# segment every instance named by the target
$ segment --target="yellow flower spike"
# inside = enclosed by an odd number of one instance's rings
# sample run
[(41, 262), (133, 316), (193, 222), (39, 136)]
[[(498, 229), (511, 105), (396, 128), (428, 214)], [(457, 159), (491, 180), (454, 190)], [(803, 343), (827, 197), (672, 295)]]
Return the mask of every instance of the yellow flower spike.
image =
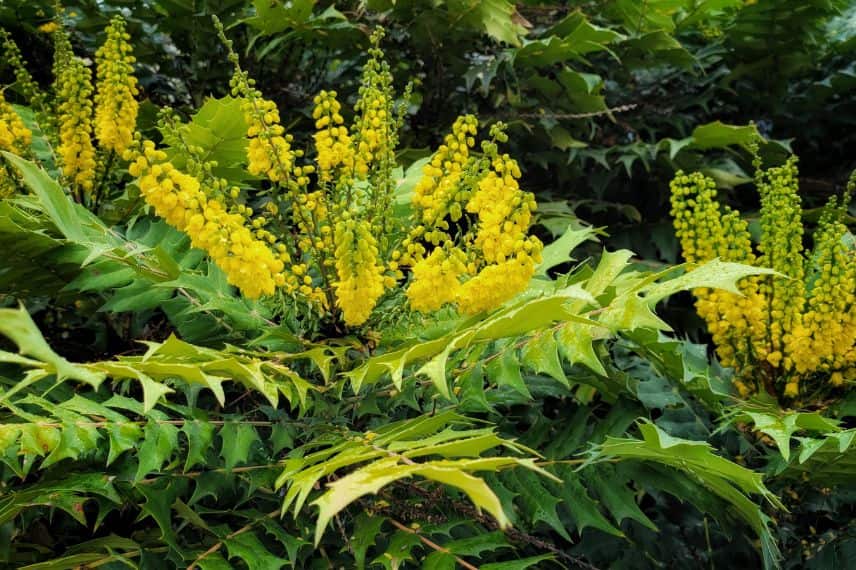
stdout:
[[(167, 161), (164, 152), (156, 150), (151, 141), (145, 141), (143, 152), (131, 165), (138, 174), (137, 183), (146, 202), (154, 208), (156, 214), (178, 229), (187, 233), (193, 246), (205, 250), (226, 275), (229, 283), (239, 288), (244, 296), (252, 298), (273, 294), (277, 286), (285, 285), (288, 280), (283, 274), (284, 264), (274, 253), (266, 242), (255, 238), (242, 215), (228, 212), (222, 202), (209, 198), (198, 179), (177, 169)], [(162, 162), (150, 165), (145, 156)]]
[(32, 134), (12, 106), (5, 99), (1, 90), (0, 93), (0, 150), (4, 150), (20, 156), (24, 155), (28, 152), (32, 139)]
[(532, 258), (523, 258), (513, 259), (484, 267), (479, 274), (465, 282), (461, 287), (457, 295), (457, 303), (462, 312), (468, 314), (474, 314), (495, 308), (524, 290), (529, 281), (534, 273), (535, 265)]
[[(32, 133), (24, 124), (20, 117), (11, 105), (5, 101), (2, 90), (0, 93), (0, 150), (4, 150), (20, 156), (25, 156), (28, 152), (32, 137)], [(0, 199), (11, 197), (16, 193), (18, 185), (17, 180), (17, 175), (0, 160)]]
[(72, 54), (64, 31), (54, 32), (57, 52), (55, 90), (58, 105), (59, 142), (58, 153), (63, 175), (73, 187), (78, 188), (88, 193), (93, 189), (96, 169), (95, 150), (91, 141), (93, 112), (91, 98), (93, 91), (90, 69), (84, 65), (83, 61)]
[(319, 177), (322, 183), (330, 182), (335, 178), (341, 181), (353, 172), (355, 159), (353, 143), (347, 129), (343, 126), (344, 120), (339, 113), (341, 107), (336, 98), (335, 92), (321, 91), (315, 99), (315, 106), (312, 117), (316, 119), (317, 132), (314, 136)]
[(372, 46), (369, 50), (369, 59), (364, 66), (359, 91), (359, 98), (354, 108), (357, 114), (351, 133), (351, 137), (355, 145), (355, 171), (357, 178), (364, 179), (376, 165), (392, 164), (394, 160), (394, 148), (396, 143), (395, 122), (393, 110), (392, 76), (378, 44), (383, 36), (382, 29), (377, 29), (371, 36)]
[(337, 304), (342, 311), (344, 322), (350, 326), (357, 326), (362, 324), (368, 319), (378, 300), (384, 292), (383, 266), (378, 262), (378, 253), (377, 242), (367, 221), (344, 220), (337, 223), (335, 230), (336, 251), (335, 255), (338, 280), (334, 285)]
[(420, 260), (412, 267), (413, 279), (406, 292), (411, 308), (417, 311), (425, 313), (435, 311), (444, 305), (455, 301), (461, 288), (460, 277), (466, 274), (465, 255), (460, 249), (454, 248), (447, 252), (442, 248), (436, 248), (429, 256)]
[(135, 61), (129, 41), (130, 37), (125, 30), (125, 21), (117, 15), (111, 21), (106, 30), (107, 38), (105, 42), (96, 52), (97, 74), (97, 87), (95, 117), (95, 133), (101, 147), (121, 154), (132, 144), (138, 111), (138, 103), (136, 98), (138, 94), (137, 81), (133, 74), (133, 65)]
[(699, 174), (687, 175), (679, 173), (672, 182), (672, 211), (675, 229), (686, 259), (693, 265), (718, 257), (725, 260), (771, 267), (784, 276), (746, 278), (739, 283), (743, 296), (704, 289), (695, 291), (697, 312), (706, 321), (722, 364), (736, 369), (735, 385), (742, 396), (762, 385), (768, 390), (779, 389), (783, 397), (793, 398), (816, 389), (801, 384), (826, 380), (831, 387), (841, 386), (848, 380), (842, 370), (852, 370), (856, 364), (856, 260), (844, 239), (847, 229), (842, 221), (850, 195), (856, 188), (856, 173), (851, 178), (844, 200), (840, 203), (833, 198), (819, 221), (814, 238), (814, 252), (803, 253), (802, 213), (797, 192), (796, 158), (791, 158), (782, 166), (761, 171), (756, 158), (756, 180), (762, 200), (760, 257), (755, 259), (744, 223), (736, 212), (718, 206), (714, 182)]

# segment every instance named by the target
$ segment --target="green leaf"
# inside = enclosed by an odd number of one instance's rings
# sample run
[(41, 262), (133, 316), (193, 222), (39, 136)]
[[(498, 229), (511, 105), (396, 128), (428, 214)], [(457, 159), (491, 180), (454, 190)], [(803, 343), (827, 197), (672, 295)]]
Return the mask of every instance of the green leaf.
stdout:
[(137, 423), (131, 422), (124, 422), (110, 425), (108, 429), (108, 435), (110, 446), (107, 462), (107, 466), (111, 465), (121, 454), (136, 447), (139, 441), (143, 436), (143, 430)]
[(566, 387), (570, 386), (560, 361), (558, 351), (559, 347), (552, 330), (548, 329), (530, 339), (523, 347), (521, 351), (521, 362), (537, 373), (547, 374)]
[(532, 397), (522, 377), (520, 369), (520, 364), (517, 359), (516, 352), (513, 348), (505, 347), (500, 354), (489, 363), (486, 369), (488, 378), (499, 386), (509, 386), (526, 398), (531, 399)]
[(496, 552), (503, 549), (512, 548), (501, 531), (492, 531), (494, 532), (485, 533), (472, 537), (460, 539), (448, 542), (443, 545), (450, 552), (456, 555), (464, 557), (473, 557), (480, 558), (483, 552)]
[(289, 563), (289, 561), (278, 557), (267, 550), (267, 549), (253, 532), (244, 532), (223, 540), (228, 551), (230, 559), (237, 558), (243, 560), (249, 570), (276, 570)]
[[(58, 380), (72, 379), (81, 381), (97, 389), (105, 378), (104, 374), (95, 372), (82, 366), (71, 363), (53, 351), (45, 340), (25, 309), (21, 307), (20, 309), (0, 309), (0, 333), (8, 338), (17, 345), (20, 353), (24, 355), (31, 356), (49, 365), (44, 371), (56, 375)], [(5, 401), (12, 395), (25, 387), (27, 383), (21, 383), (6, 392), (0, 397), (0, 401)]]
[(745, 125), (741, 126), (725, 124), (718, 121), (695, 127), (691, 136), (694, 147), (699, 149), (724, 148), (733, 145), (737, 145), (747, 148), (752, 143), (760, 140), (760, 135), (754, 125)]
[(366, 554), (369, 548), (374, 545), (380, 534), (380, 530), (386, 519), (383, 517), (370, 515), (362, 511), (357, 517), (354, 524), (354, 533), (350, 541), (357, 569), (362, 570), (365, 568), (365, 560)]
[(709, 445), (704, 442), (684, 440), (670, 436), (653, 424), (645, 421), (639, 427), (643, 440), (609, 438), (590, 452), (590, 460), (609, 458), (632, 459), (663, 464), (690, 474), (709, 490), (731, 504), (737, 514), (746, 521), (762, 540), (768, 565), (778, 556), (778, 550), (768, 527), (768, 520), (759, 507), (748, 498), (747, 494), (759, 494), (776, 508), (783, 508), (778, 498), (765, 487), (762, 475), (713, 454)]
[(743, 278), (754, 275), (771, 275), (777, 273), (771, 269), (721, 261), (717, 258), (707, 262), (699, 267), (685, 273), (679, 277), (648, 286), (645, 290), (645, 298), (647, 302), (655, 304), (661, 300), (678, 292), (702, 287), (722, 289), (729, 292), (742, 295), (737, 283)]
[(422, 567), (423, 570), (456, 570), (457, 564), (455, 556), (446, 552), (436, 551), (431, 553), (423, 560)]
[(185, 435), (188, 445), (186, 457), (183, 470), (186, 472), (196, 465), (201, 464), (206, 464), (208, 452), (210, 451), (214, 439), (215, 427), (207, 421), (196, 419), (185, 421), (181, 430)]
[(556, 474), (562, 479), (562, 483), (553, 484), (560, 489), (558, 494), (563, 500), (563, 506), (570, 514), (576, 525), (577, 532), (581, 534), (588, 527), (595, 528), (609, 534), (620, 537), (625, 535), (604, 517), (595, 501), (589, 496), (587, 488), (583, 484), (579, 474), (566, 465), (560, 465), (555, 468)]
[(596, 234), (593, 228), (587, 227), (579, 229), (575, 229), (570, 225), (561, 237), (544, 247), (542, 254), (542, 261), (536, 269), (536, 275), (547, 275), (548, 270), (572, 259), (570, 255), (573, 250), (587, 240), (593, 239)]
[(514, 3), (508, 0), (482, 0), (470, 8), (474, 7), (486, 33), (498, 41), (507, 43), (513, 46), (520, 46), (520, 36), (525, 33), (525, 29), (514, 21), (515, 7)]
[(150, 419), (144, 429), (144, 438), (143, 443), (140, 447), (138, 457), (139, 462), (134, 481), (139, 481), (152, 472), (158, 471), (178, 447), (178, 428), (169, 424)]
[(602, 376), (607, 376), (606, 370), (595, 352), (593, 344), (596, 327), (575, 323), (568, 323), (558, 328), (555, 334), (560, 352), (571, 366), (580, 362), (594, 372)]
[(260, 439), (254, 426), (238, 421), (224, 423), (219, 433), (223, 443), (220, 454), (225, 459), (225, 469), (230, 470), (236, 466), (247, 462), (253, 446), (256, 442), (260, 442)]
[(658, 528), (640, 508), (637, 503), (637, 494), (627, 486), (627, 481), (618, 476), (614, 467), (608, 464), (598, 464), (589, 467), (584, 471), (585, 481), (597, 495), (604, 507), (619, 525), (625, 519), (631, 519), (658, 533)]
[(571, 539), (557, 512), (557, 506), (561, 503), (561, 499), (553, 495), (541, 481), (532, 474), (522, 470), (517, 470), (507, 474), (503, 478), (504, 482), (508, 484), (510, 490), (515, 492), (518, 497), (517, 501), (523, 514), (533, 526), (540, 522), (544, 522), (566, 540), (570, 541)]
[(59, 230), (69, 239), (76, 242), (87, 242), (87, 236), (83, 227), (85, 222), (94, 221), (100, 226), (100, 220), (83, 208), (69, 200), (57, 182), (41, 168), (28, 161), (8, 152), (2, 151), (3, 156), (8, 160), (21, 172), (24, 182), (38, 197), (47, 214)]

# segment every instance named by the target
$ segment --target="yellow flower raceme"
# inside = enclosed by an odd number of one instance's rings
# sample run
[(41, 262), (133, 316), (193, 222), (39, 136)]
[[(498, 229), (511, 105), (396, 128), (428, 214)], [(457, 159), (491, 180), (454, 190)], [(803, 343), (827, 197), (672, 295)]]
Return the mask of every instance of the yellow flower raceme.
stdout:
[(459, 248), (449, 247), (449, 251), (441, 247), (433, 249), (431, 254), (420, 260), (412, 267), (413, 279), (406, 292), (411, 308), (417, 311), (424, 313), (435, 311), (444, 305), (456, 301), (461, 288), (460, 277), (466, 275), (466, 255)]
[(377, 242), (371, 231), (371, 226), (366, 222), (349, 219), (338, 222), (335, 233), (336, 249), (335, 255), (338, 280), (335, 284), (336, 302), (342, 311), (345, 324), (355, 326), (362, 324), (368, 319), (384, 290), (383, 266), (379, 264)]
[(32, 138), (32, 134), (13, 107), (4, 98), (2, 91), (0, 91), (0, 150), (5, 150), (18, 155), (23, 155), (28, 151)]
[[(32, 138), (32, 133), (24, 124), (20, 117), (11, 105), (5, 101), (2, 90), (0, 93), (0, 149), (21, 156), (27, 154)], [(14, 176), (2, 161), (0, 161), (0, 199), (12, 196), (16, 190), (16, 182)]]
[(60, 141), (58, 152), (63, 174), (71, 184), (86, 191), (91, 191), (94, 184), (96, 166), (95, 151), (91, 141), (93, 108), (91, 98), (93, 90), (90, 69), (86, 67), (81, 59), (71, 55), (67, 61), (59, 66), (56, 82), (58, 109), (59, 137)]
[[(436, 309), (446, 303), (454, 302), (462, 312), (471, 314), (494, 308), (523, 291), (534, 273), (543, 246), (537, 238), (528, 234), (536, 204), (533, 195), (522, 191), (517, 181), (521, 174), (518, 164), (507, 155), (498, 155), (495, 142), (482, 143), (487, 159), (477, 160), (470, 156), (470, 149), (474, 146), (477, 122), (474, 116), (464, 116), (457, 119), (442, 145), (424, 168), (422, 178), (415, 187), (413, 201), (416, 225), (402, 244), (406, 251), (401, 262), (412, 265), (414, 277), (407, 292), (411, 308), (424, 312)], [(501, 124), (490, 133), (495, 140), (504, 139)], [(461, 228), (468, 228), (461, 236)]]
[[(842, 371), (856, 366), (856, 254), (843, 243), (847, 228), (840, 220), (840, 214), (846, 211), (846, 206), (838, 207), (833, 202), (822, 217), (815, 238), (816, 245), (813, 260), (816, 270), (811, 280), (812, 285), (808, 295), (808, 306), (799, 323), (786, 338), (790, 355), (798, 372), (806, 372), (815, 370)], [(835, 383), (844, 381), (840, 372), (836, 372), (835, 380), (829, 379)]]
[(135, 129), (138, 110), (137, 95), (137, 81), (133, 74), (133, 65), (135, 61), (129, 41), (130, 37), (125, 30), (124, 20), (120, 17), (115, 17), (107, 28), (107, 40), (96, 52), (97, 72), (97, 88), (95, 116), (95, 134), (102, 148), (121, 153), (132, 143)]
[(222, 202), (208, 197), (198, 179), (177, 169), (167, 160), (165, 152), (157, 150), (151, 141), (144, 141), (142, 153), (126, 150), (125, 159), (132, 161), (128, 172), (137, 177), (142, 196), (154, 208), (155, 212), (170, 224), (188, 234), (194, 247), (205, 250), (226, 275), (229, 282), (239, 288), (245, 297), (252, 298), (273, 294), (276, 288), (285, 284), (284, 262), (275, 255), (266, 242), (255, 238), (244, 217), (239, 214), (228, 212)]
[[(721, 209), (716, 199), (716, 183), (698, 173), (688, 175), (678, 172), (671, 185), (672, 213), (677, 236), (680, 240), (684, 256), (692, 265), (718, 258), (727, 261), (751, 264), (755, 259), (746, 222), (735, 212), (727, 208)], [(694, 291), (697, 298), (696, 307), (698, 314), (706, 321), (721, 361), (725, 366), (736, 367), (739, 377), (750, 366), (755, 354), (764, 356), (768, 353), (765, 297), (758, 291), (758, 278), (746, 278), (739, 283), (743, 296), (719, 290), (701, 289)]]
[[(816, 383), (826, 378), (832, 387), (840, 386), (856, 378), (856, 256), (844, 240), (847, 229), (842, 220), (850, 192), (856, 189), (856, 177), (852, 177), (843, 206), (832, 201), (821, 218), (814, 239), (814, 252), (807, 257), (803, 252), (802, 214), (797, 191), (796, 159), (792, 158), (780, 167), (771, 168), (756, 175), (761, 201), (761, 240), (758, 248), (762, 255), (757, 259), (752, 249), (746, 224), (735, 211), (721, 209), (716, 199), (715, 182), (699, 174), (685, 175), (680, 172), (672, 182), (672, 213), (685, 258), (693, 265), (718, 257), (724, 260), (773, 267), (780, 275), (745, 278), (739, 284), (744, 296), (704, 289), (695, 291), (697, 311), (706, 321), (723, 364), (736, 369), (735, 385), (743, 396), (759, 389), (778, 392), (786, 398), (796, 398), (816, 388)], [(810, 261), (811, 272), (804, 269)]]
[(475, 136), (477, 132), (477, 119), (471, 114), (456, 119), (449, 134), (445, 136), (443, 143), (423, 168), (423, 175), (415, 187), (412, 202), (419, 212), (418, 221), (428, 229), (427, 241), (435, 245), (439, 244), (448, 239), (449, 226), (446, 217), (455, 222), (459, 220), (471, 193), (471, 189), (461, 185), (465, 169), (470, 160), (470, 150), (475, 144)]
[(761, 222), (762, 234), (758, 250), (762, 253), (758, 264), (775, 270), (782, 275), (763, 278), (761, 288), (769, 302), (769, 317), (768, 330), (770, 351), (767, 358), (776, 368), (782, 360), (784, 349), (782, 338), (795, 325), (804, 306), (803, 232), (801, 207), (798, 192), (796, 157), (791, 157), (784, 165), (763, 171), (759, 167), (758, 188), (761, 198)]
[(383, 169), (385, 165), (390, 165), (394, 161), (395, 129), (395, 120), (393, 116), (392, 79), (388, 66), (383, 59), (383, 53), (377, 46), (383, 36), (379, 29), (371, 37), (373, 45), (369, 50), (370, 57), (363, 69), (358, 101), (355, 106), (357, 116), (352, 131), (352, 139), (356, 142), (355, 167), (357, 178), (365, 179), (373, 165), (378, 165)]
[(535, 238), (528, 238), (527, 233), (532, 221), (532, 212), (537, 208), (534, 195), (522, 192), (516, 180), (522, 175), (517, 163), (506, 154), (493, 160), (493, 168), (478, 184), (478, 189), (472, 196), (466, 206), (466, 211), (477, 215), (478, 223), (474, 246), (480, 250), (481, 256), (486, 263), (501, 263), (510, 258), (520, 255), (532, 253), (533, 249), (540, 251), (540, 242)]
[(466, 314), (474, 314), (495, 308), (524, 290), (529, 282), (535, 270), (535, 262), (532, 257), (522, 256), (484, 267), (476, 276), (469, 279), (463, 284), (457, 294), (456, 299), (459, 309)]
[(248, 171), (253, 175), (266, 177), (273, 182), (284, 182), (292, 175), (297, 153), (291, 149), (292, 135), (286, 135), (280, 123), (279, 112), (274, 102), (263, 99), (259, 93), (248, 86), (242, 94), (245, 98), (242, 106), (248, 127)]
[(340, 113), (341, 105), (336, 99), (336, 92), (321, 91), (314, 99), (315, 106), (313, 112), (317, 131), (314, 137), (319, 178), (322, 183), (328, 183), (334, 180), (345, 183), (353, 171), (355, 158), (353, 143), (348, 130), (344, 125), (344, 120)]

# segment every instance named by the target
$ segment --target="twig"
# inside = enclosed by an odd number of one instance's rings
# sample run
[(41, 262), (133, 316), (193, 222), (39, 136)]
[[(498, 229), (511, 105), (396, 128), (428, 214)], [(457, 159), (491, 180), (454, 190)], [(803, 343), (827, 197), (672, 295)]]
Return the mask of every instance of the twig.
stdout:
[(540, 113), (531, 113), (519, 114), (518, 116), (522, 118), (541, 118), (564, 119), (576, 119), (589, 118), (630, 111), (636, 108), (638, 104), (632, 103), (630, 104), (622, 105), (600, 111), (589, 112), (585, 113), (549, 113), (545, 111)]
[(400, 530), (417, 536), (421, 542), (438, 552), (449, 554), (453, 556), (459, 565), (468, 570), (479, 570), (479, 567), (473, 565), (456, 555), (452, 554), (450, 550), (442, 546), (441, 546), (424, 536), (416, 530), (406, 526), (395, 519), (387, 518), (388, 521), (394, 526)]

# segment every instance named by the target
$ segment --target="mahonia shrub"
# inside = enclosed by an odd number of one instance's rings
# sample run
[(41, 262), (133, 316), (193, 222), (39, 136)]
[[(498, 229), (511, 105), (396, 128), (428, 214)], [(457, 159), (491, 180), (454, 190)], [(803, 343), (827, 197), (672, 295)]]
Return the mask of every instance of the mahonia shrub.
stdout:
[[(189, 235), (194, 245), (205, 250), (247, 298), (280, 293), (301, 303), (319, 316), (353, 326), (365, 324), (383, 295), (403, 287), (412, 310), (429, 312), (450, 304), (471, 315), (496, 307), (524, 290), (540, 259), (541, 241), (528, 234), (536, 205), (533, 196), (519, 188), (520, 168), (512, 158), (499, 152), (498, 144), (506, 140), (502, 124), (494, 124), (475, 154), (478, 120), (472, 115), (460, 117), (426, 166), (412, 198), (413, 214), (409, 220), (393, 215), (395, 151), (404, 114), (404, 104), (396, 104), (389, 67), (379, 46), (383, 32), (374, 32), (351, 125), (347, 125), (335, 91), (322, 91), (315, 97), (313, 150), (306, 154), (285, 130), (275, 103), (265, 98), (245, 71), (217, 22), (236, 71), (231, 82), (232, 95), (240, 99), (247, 128), (246, 170), (260, 181), (257, 185), (242, 188), (217, 179), (199, 155), (185, 171), (178, 169), (151, 140), (140, 140), (122, 153), (147, 202), (168, 222)], [(166, 119), (161, 126), (178, 142), (181, 138), (177, 121)], [(185, 145), (185, 154), (200, 154)]]
[(753, 248), (747, 221), (736, 211), (719, 203), (715, 181), (700, 173), (686, 174), (679, 171), (671, 183), (671, 197), (674, 226), (687, 262), (692, 266), (715, 258), (774, 269), (775, 274), (747, 277), (740, 282), (741, 295), (721, 290), (695, 289), (697, 312), (706, 322), (722, 364), (735, 369), (735, 386), (742, 396), (761, 391), (780, 396), (788, 401), (814, 401), (829, 391), (856, 380), (856, 260), (852, 237), (845, 223), (849, 201), (856, 185), (856, 173), (852, 174), (843, 198), (833, 197), (826, 206), (814, 233), (812, 250), (804, 248), (803, 214), (798, 188), (797, 158), (792, 156), (783, 165), (764, 169), (756, 157), (756, 184), (761, 199), (759, 244)]

